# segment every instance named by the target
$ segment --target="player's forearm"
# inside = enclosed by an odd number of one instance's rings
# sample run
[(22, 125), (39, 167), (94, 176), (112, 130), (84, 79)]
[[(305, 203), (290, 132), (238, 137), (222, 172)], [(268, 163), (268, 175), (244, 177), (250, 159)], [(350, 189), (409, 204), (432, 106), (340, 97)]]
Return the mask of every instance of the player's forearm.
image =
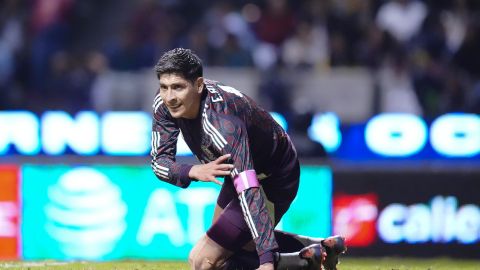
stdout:
[(152, 169), (156, 176), (161, 180), (179, 187), (185, 188), (189, 186), (191, 182), (191, 180), (188, 174), (192, 166), (188, 164), (179, 164), (168, 159), (159, 159), (153, 158), (151, 163)]
[(274, 237), (273, 227), (273, 223), (269, 215), (268, 210), (266, 207), (264, 198), (258, 187), (255, 187), (244, 190), (239, 195), (240, 201), (246, 222), (249, 227), (252, 234), (260, 260), (260, 264), (273, 261), (273, 255), (272, 251), (278, 248), (278, 245)]

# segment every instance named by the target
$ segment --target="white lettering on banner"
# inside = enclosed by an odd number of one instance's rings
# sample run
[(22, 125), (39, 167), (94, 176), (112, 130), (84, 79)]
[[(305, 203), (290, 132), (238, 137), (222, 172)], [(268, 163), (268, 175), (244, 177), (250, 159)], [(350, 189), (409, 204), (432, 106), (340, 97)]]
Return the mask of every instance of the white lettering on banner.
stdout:
[[(151, 244), (155, 236), (162, 235), (166, 235), (172, 244), (179, 247), (188, 243), (193, 244), (205, 233), (206, 225), (204, 218), (205, 208), (215, 204), (217, 191), (212, 188), (197, 188), (199, 189), (181, 190), (174, 193), (164, 189), (157, 189), (150, 195), (137, 236), (137, 240), (140, 244), (145, 246)], [(187, 228), (183, 228), (176, 206), (175, 197), (180, 202), (185, 203), (188, 208), (188, 215)]]
[(163, 234), (167, 236), (174, 246), (181, 246), (186, 243), (185, 234), (182, 228), (181, 222), (177, 212), (173, 196), (169, 191), (162, 189), (158, 189), (153, 191), (147, 203), (145, 211), (137, 236), (137, 241), (142, 245), (149, 245), (157, 234)]
[(431, 232), (432, 230), (432, 242), (449, 242), (454, 240), (455, 236), (455, 220), (457, 205), (457, 199), (451, 196), (447, 197), (437, 196), (431, 200), (431, 206), (432, 224), (440, 224), (440, 226), (433, 226)]
[(463, 244), (468, 244), (476, 242), (480, 240), (480, 207), (472, 204), (464, 205), (457, 209), (457, 199), (452, 196), (447, 197), (437, 196), (432, 199), (430, 206), (423, 204), (416, 204), (408, 206), (401, 204), (390, 204), (382, 210), (379, 216), (377, 225), (380, 238), (387, 243), (397, 243), (403, 241), (410, 243), (423, 243), (428, 241), (445, 243), (456, 240)]
[[(65, 112), (57, 111), (46, 112), (41, 118), (41, 127), (38, 119), (32, 112), (0, 112), (0, 155), (6, 155), (10, 145), (13, 145), (18, 153), (26, 155), (34, 155), (39, 153), (42, 147), (45, 153), (51, 155), (61, 155), (65, 153), (67, 145), (74, 152), (80, 155), (89, 155), (98, 154), (100, 147), (106, 154), (117, 155), (142, 155), (148, 153), (150, 145), (151, 116), (144, 112), (109, 112), (104, 115), (100, 124), (98, 115), (94, 112), (81, 112), (73, 118)], [(192, 154), (183, 138), (179, 138), (177, 145), (177, 155), (183, 156)]]
[(441, 116), (434, 121), (431, 126), (431, 134), (430, 136), (432, 147), (439, 153), (446, 156), (461, 157), (469, 157), (480, 153), (480, 116), (473, 114), (449, 114)]
[(14, 202), (11, 202), (3, 201), (1, 202), (0, 203), (0, 237), (15, 237), (17, 233), (16, 225), (14, 219), (17, 218), (17, 207)]
[(178, 191), (178, 198), (180, 202), (185, 203), (188, 207), (189, 211), (188, 220), (188, 233), (190, 243), (195, 243), (205, 232), (205, 222), (204, 218), (205, 208), (208, 205), (214, 205), (216, 202), (216, 196), (217, 192), (210, 188), (197, 188), (199, 189), (183, 190)]
[[(426, 143), (427, 137), (427, 132), (425, 122), (419, 117), (414, 115), (400, 114), (382, 114), (371, 119), (367, 124), (365, 131), (365, 138), (367, 145), (371, 151), (382, 156), (401, 157), (406, 157), (417, 153), (423, 149)], [(439, 154), (449, 157), (471, 157), (480, 154), (480, 116), (473, 114), (457, 114), (454, 113), (441, 116), (432, 123), (430, 131), (430, 141), (433, 148)]]
[(408, 156), (418, 153), (424, 146), (427, 139), (427, 128), (425, 122), (420, 118), (414, 115), (404, 114), (384, 114), (373, 117), (368, 123), (365, 128), (365, 139), (367, 146), (374, 152), (386, 156), (398, 157), (399, 156)]
[(471, 204), (460, 207), (458, 211), (456, 218), (456, 225), (457, 223), (456, 231), (456, 235), (459, 242), (464, 243), (473, 243), (480, 239), (480, 208), (472, 204)]
[(152, 121), (150, 116), (142, 112), (110, 112), (104, 114), (102, 118), (102, 130), (101, 135), (102, 151), (109, 153), (126, 153), (134, 155), (140, 155), (148, 153), (150, 151), (151, 121)]
[(308, 133), (309, 137), (316, 141), (324, 145), (326, 151), (330, 153), (336, 151), (340, 146), (342, 139), (342, 135), (339, 128), (340, 126), (340, 122), (338, 116), (333, 113), (319, 113), (314, 115), (311, 125), (308, 129)]
[[(24, 155), (36, 155), (43, 149), (44, 154), (53, 155), (64, 155), (68, 147), (75, 153), (81, 155), (91, 155), (98, 154), (101, 149), (106, 155), (145, 155), (150, 151), (151, 121), (151, 115), (144, 112), (108, 112), (101, 116), (94, 112), (81, 112), (73, 117), (65, 112), (57, 111), (50, 111), (43, 114), (39, 120), (33, 113), (25, 111), (13, 112), (0, 112), (0, 155), (7, 155), (12, 145), (18, 153)], [(372, 118), (365, 127), (364, 136), (367, 147), (374, 153), (386, 157), (407, 157), (418, 153), (423, 150), (429, 137), (433, 150), (437, 153), (446, 157), (473, 157), (480, 154), (480, 116), (473, 114), (447, 114), (439, 117), (432, 123), (429, 136), (425, 121), (418, 116), (406, 114), (381, 114)], [(323, 143), (328, 152), (334, 152), (341, 146), (342, 140), (339, 121), (335, 115), (329, 113), (320, 116), (316, 115), (308, 131), (310, 138)], [(177, 155), (182, 156), (193, 155), (183, 139), (179, 137), (177, 144)], [(286, 131), (288, 127), (284, 117), (276, 113), (270, 114)], [(209, 89), (212, 91), (218, 94), (217, 89)], [(231, 89), (227, 88), (229, 92), (236, 93)]]
[(74, 152), (85, 155), (92, 155), (98, 153), (99, 147), (99, 120), (97, 115), (93, 112), (79, 112), (74, 119), (68, 114), (64, 112), (46, 112), (42, 117), (42, 131), (41, 129), (43, 149), (47, 154), (55, 155), (64, 154), (67, 144)]
[(33, 113), (25, 111), (21, 111), (17, 112), (0, 112), (0, 155), (5, 155), (8, 151), (9, 145), (12, 144), (20, 154), (29, 155), (35, 155), (40, 151), (39, 132), (39, 125), (37, 117)]

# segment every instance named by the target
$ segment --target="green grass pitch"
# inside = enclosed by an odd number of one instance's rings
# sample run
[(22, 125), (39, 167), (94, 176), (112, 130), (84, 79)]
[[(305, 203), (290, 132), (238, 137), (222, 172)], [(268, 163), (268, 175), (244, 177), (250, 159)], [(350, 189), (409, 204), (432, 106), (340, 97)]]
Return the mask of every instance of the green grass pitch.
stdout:
[[(456, 269), (469, 270), (480, 270), (480, 260), (464, 260), (444, 258), (432, 259), (385, 258), (345, 258), (339, 266), (339, 270), (434, 270), (452, 270)], [(24, 261), (12, 262), (0, 261), (0, 269), (31, 270), (41, 270), (45, 269), (60, 270), (188, 270), (190, 266), (185, 262), (147, 261), (126, 261), (104, 262), (68, 262), (46, 261)]]

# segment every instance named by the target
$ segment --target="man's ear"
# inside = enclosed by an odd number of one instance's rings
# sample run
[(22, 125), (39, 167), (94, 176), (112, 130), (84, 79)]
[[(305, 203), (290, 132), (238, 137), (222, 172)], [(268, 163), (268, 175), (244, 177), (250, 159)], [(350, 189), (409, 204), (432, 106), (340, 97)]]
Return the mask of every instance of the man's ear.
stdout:
[(202, 77), (198, 77), (196, 80), (195, 86), (197, 87), (197, 92), (200, 93), (201, 93), (204, 87), (204, 78)]

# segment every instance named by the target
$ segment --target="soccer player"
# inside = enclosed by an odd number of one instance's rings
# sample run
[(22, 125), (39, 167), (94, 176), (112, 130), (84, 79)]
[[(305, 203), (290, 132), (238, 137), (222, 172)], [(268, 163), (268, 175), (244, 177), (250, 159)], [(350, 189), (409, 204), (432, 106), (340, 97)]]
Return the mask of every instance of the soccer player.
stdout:
[[(270, 114), (261, 108), (250, 98), (234, 88), (204, 78), (201, 60), (189, 49), (177, 48), (163, 54), (154, 68), (160, 84), (153, 106), (152, 151), (152, 168), (158, 179), (186, 189), (192, 181), (213, 182), (222, 185), (215, 210), (212, 225), (190, 252), (189, 259), (192, 269), (310, 269), (321, 269), (322, 265), (328, 269), (335, 269), (339, 254), (345, 251), (343, 238), (338, 236), (325, 239), (316, 239), (275, 231), (274, 227), (286, 211), (297, 194), (300, 170), (296, 151), (287, 134), (273, 119)], [(185, 141), (201, 164), (179, 164), (175, 158), (177, 140), (180, 130)], [(223, 185), (218, 179), (224, 177)]]

